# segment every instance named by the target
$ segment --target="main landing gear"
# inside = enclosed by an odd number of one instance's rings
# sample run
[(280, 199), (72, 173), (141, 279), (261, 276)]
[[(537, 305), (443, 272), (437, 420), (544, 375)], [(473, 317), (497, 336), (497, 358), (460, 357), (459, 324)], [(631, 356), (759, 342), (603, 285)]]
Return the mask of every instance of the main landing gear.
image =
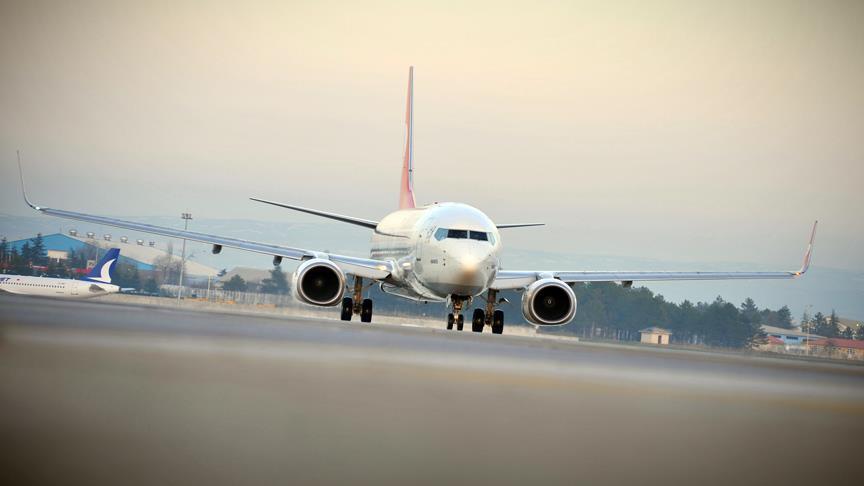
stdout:
[[(487, 294), (485, 311), (482, 309), (475, 309), (473, 313), (471, 324), (471, 328), (473, 332), (482, 333), (484, 326), (490, 325), (493, 334), (502, 334), (504, 326), (504, 313), (500, 310), (495, 310), (497, 294), (497, 290), (490, 289)], [(455, 324), (458, 331), (463, 330), (464, 317), (461, 312), (464, 304), (467, 299), (459, 296), (452, 296), (451, 301), (453, 308), (453, 313), (448, 314), (447, 323), (447, 329), (452, 330)]]
[(371, 299), (362, 299), (362, 292), (363, 288), (362, 281), (362, 277), (355, 276), (354, 280), (353, 297), (346, 297), (342, 299), (341, 314), (341, 320), (349, 322), (354, 314), (359, 314), (361, 322), (367, 323), (371, 322), (373, 310), (373, 303)]

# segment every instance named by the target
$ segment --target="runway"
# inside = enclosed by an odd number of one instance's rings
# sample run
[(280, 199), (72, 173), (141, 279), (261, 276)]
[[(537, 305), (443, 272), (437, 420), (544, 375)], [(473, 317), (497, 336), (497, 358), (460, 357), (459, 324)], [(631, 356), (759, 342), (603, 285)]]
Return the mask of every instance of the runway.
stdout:
[(54, 483), (73, 484), (280, 484), (293, 483), (416, 484), (467, 483), (522, 484), (532, 482), (560, 484), (857, 484), (859, 447), (864, 433), (864, 367), (860, 366), (632, 346), (618, 346), (331, 320), (197, 312), (169, 308), (1, 296), (0, 301), (0, 434), (3, 438), (1, 480), (6, 484)]

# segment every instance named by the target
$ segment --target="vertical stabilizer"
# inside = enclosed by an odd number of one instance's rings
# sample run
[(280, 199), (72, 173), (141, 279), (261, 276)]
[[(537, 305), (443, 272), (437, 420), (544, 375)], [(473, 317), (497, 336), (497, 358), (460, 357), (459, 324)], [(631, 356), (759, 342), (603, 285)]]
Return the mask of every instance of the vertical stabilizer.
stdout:
[(119, 258), (120, 249), (116, 248), (112, 248), (106, 252), (106, 253), (91, 270), (83, 280), (108, 284), (112, 283), (114, 269)]
[(408, 209), (416, 207), (415, 199), (413, 191), (413, 66), (410, 66), (409, 73), (408, 90), (406, 112), (406, 127), (407, 129), (400, 190), (400, 196), (399, 209)]

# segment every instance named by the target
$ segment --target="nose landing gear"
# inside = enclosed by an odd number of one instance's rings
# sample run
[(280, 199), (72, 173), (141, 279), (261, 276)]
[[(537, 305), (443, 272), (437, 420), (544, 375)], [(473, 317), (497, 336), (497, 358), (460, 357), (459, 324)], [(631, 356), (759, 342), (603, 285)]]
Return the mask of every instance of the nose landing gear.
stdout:
[(373, 303), (371, 299), (362, 299), (362, 292), (363, 288), (362, 281), (362, 277), (355, 276), (354, 281), (353, 298), (349, 297), (343, 297), (341, 309), (341, 320), (349, 322), (354, 314), (360, 315), (361, 322), (367, 323), (371, 322), (373, 310)]
[(462, 314), (462, 309), (466, 300), (470, 300), (470, 299), (455, 295), (450, 297), (453, 309), (453, 313), (448, 314), (447, 321), (447, 329), (452, 330), (455, 324), (457, 330), (462, 332), (464, 325), (464, 317)]

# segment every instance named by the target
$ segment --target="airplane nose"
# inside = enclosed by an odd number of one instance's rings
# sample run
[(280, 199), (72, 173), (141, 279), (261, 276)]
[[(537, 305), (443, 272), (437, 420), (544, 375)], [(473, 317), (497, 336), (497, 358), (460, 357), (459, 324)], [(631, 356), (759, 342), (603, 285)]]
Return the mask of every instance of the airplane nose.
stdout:
[(459, 257), (457, 262), (458, 274), (457, 280), (460, 284), (471, 286), (481, 286), (485, 285), (486, 276), (485, 267), (485, 263), (486, 255), (472, 252)]

